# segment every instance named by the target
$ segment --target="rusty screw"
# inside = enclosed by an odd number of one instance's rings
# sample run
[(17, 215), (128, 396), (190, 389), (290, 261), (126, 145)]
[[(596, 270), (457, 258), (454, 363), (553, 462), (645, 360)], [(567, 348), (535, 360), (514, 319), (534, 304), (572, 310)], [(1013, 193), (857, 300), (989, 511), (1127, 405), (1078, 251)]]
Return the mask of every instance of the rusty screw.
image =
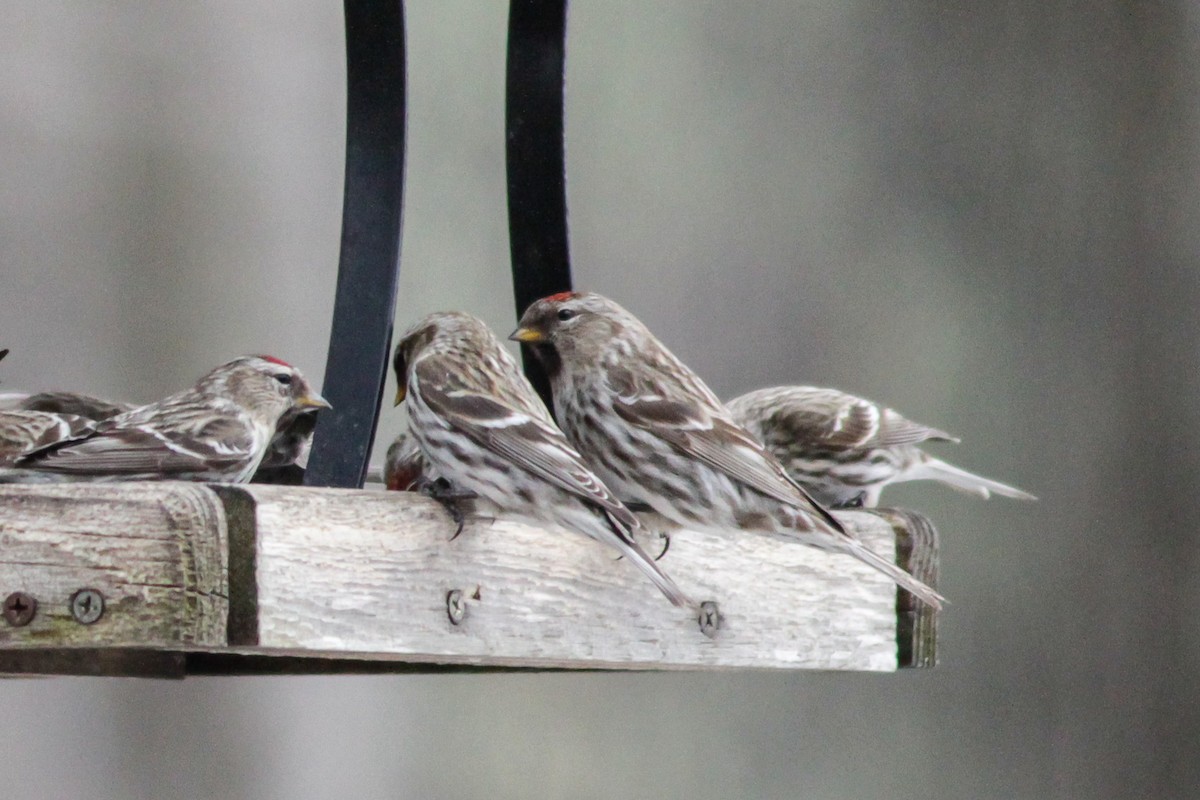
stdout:
[(37, 600), (25, 592), (16, 591), (5, 597), (2, 614), (8, 625), (15, 627), (22, 627), (28, 625), (34, 618), (37, 608)]
[(700, 604), (700, 609), (698, 621), (701, 632), (710, 639), (715, 638), (720, 627), (721, 616), (719, 610), (718, 604), (713, 601), (705, 601)]
[(466, 601), (461, 590), (456, 589), (448, 592), (446, 598), (446, 604), (448, 616), (451, 623), (456, 626), (462, 623), (465, 618), (467, 610), (467, 606)]
[(103, 594), (99, 591), (91, 588), (83, 588), (72, 594), (69, 601), (69, 605), (72, 616), (76, 622), (85, 625), (91, 625), (100, 619), (103, 614), (105, 606)]

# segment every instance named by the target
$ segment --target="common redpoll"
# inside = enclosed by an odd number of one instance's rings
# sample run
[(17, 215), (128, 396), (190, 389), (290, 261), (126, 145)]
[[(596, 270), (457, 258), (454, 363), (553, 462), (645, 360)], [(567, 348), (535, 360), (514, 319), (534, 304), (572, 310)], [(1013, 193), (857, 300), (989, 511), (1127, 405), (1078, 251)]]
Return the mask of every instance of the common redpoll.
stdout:
[(79, 442), (35, 452), (17, 461), (18, 471), (57, 476), (62, 479), (102, 481), (171, 479), (239, 483), (247, 481), (258, 467), (282, 417), (290, 410), (328, 407), (328, 403), (313, 391), (300, 372), (283, 361), (265, 356), (248, 356), (231, 361), (208, 372), (193, 388), (113, 417), (99, 425), (95, 434)]
[[(316, 422), (317, 409), (290, 409), (281, 419), (265, 455), (252, 479), (253, 482), (301, 484)], [(41, 392), (36, 394), (20, 393), (0, 393), (0, 410), (23, 410), (75, 415), (98, 422), (137, 408), (135, 404), (106, 400), (83, 394), (70, 392)]]
[(95, 432), (96, 426), (93, 421), (76, 415), (50, 413), (35, 411), (0, 411), (0, 467), (9, 467), (30, 454), (63, 443), (85, 438)]
[(784, 386), (753, 391), (727, 402), (727, 408), (738, 422), (756, 436), (783, 465), (790, 476), (821, 502), (835, 507), (876, 506), (882, 489), (888, 484), (923, 479), (936, 480), (986, 498), (992, 493), (1027, 500), (1037, 499), (1024, 491), (957, 468), (922, 451), (916, 444), (929, 440), (960, 441), (945, 432), (910, 421), (891, 409), (834, 389), (803, 386)]
[(557, 420), (570, 441), (588, 457), (599, 475), (622, 498), (645, 503), (668, 520), (684, 527), (713, 530), (743, 529), (853, 555), (936, 608), (944, 600), (938, 593), (862, 544), (785, 473), (782, 466), (728, 412), (703, 381), (668, 350), (636, 317), (614, 302), (597, 294), (568, 292), (548, 297), (531, 304), (510, 338), (532, 345), (550, 377)]
[(406, 432), (401, 432), (388, 448), (382, 476), (386, 489), (393, 491), (412, 491), (433, 478), (430, 468), (415, 438)]
[(42, 411), (50, 413), (75, 415), (99, 422), (136, 408), (135, 404), (110, 401), (83, 394), (68, 392), (41, 392), (36, 394), (24, 393), (0, 393), (0, 410)]
[(397, 346), (393, 363), (398, 382), (397, 405), (407, 397), (409, 430), (432, 469), (456, 490), (474, 493), (514, 516), (578, 531), (611, 546), (630, 558), (675, 606), (695, 606), (634, 540), (631, 532), (640, 527), (636, 517), (602, 483), (569, 444), (505, 347), (481, 321), (465, 313), (447, 312), (429, 315), (410, 328)]

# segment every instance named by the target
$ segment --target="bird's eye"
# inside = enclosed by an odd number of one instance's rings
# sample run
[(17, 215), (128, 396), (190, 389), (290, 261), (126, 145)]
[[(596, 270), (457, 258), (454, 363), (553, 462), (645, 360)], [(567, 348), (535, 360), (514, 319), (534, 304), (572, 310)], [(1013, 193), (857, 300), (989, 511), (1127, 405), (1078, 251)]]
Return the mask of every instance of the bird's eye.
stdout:
[(278, 373), (273, 376), (276, 381), (282, 385), (289, 386), (293, 383), (293, 375), (286, 373)]
[(576, 316), (576, 312), (572, 309), (568, 308), (562, 308), (557, 313), (557, 318), (561, 321), (567, 321)]

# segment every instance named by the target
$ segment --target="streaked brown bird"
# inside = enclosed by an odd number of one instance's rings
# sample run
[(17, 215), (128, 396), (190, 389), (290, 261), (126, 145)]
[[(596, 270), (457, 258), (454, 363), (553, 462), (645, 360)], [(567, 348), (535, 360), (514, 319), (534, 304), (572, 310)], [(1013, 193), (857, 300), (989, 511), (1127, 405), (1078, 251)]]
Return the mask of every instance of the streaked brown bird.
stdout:
[(0, 467), (10, 467), (28, 455), (61, 444), (86, 438), (96, 431), (96, 422), (76, 415), (50, 413), (38, 411), (0, 411)]
[(49, 475), (61, 480), (113, 481), (170, 479), (236, 483), (248, 481), (262, 460), (281, 420), (289, 411), (328, 407), (328, 403), (315, 392), (297, 369), (278, 359), (267, 356), (247, 356), (225, 363), (203, 376), (193, 388), (112, 417), (97, 425), (95, 433), (79, 441), (34, 451), (18, 459), (14, 469), (5, 470), (4, 480), (45, 480)]
[(567, 441), (508, 351), (481, 320), (461, 312), (443, 312), (426, 316), (407, 331), (396, 348), (393, 363), (398, 383), (397, 404), (406, 400), (410, 432), (433, 471), (456, 490), (476, 494), (506, 512), (531, 521), (579, 531), (627, 556), (675, 606), (696, 606), (634, 540), (632, 533), (640, 526), (636, 517), (610, 492)]
[(394, 440), (387, 450), (382, 478), (387, 489), (393, 491), (414, 491), (433, 478), (430, 468), (415, 438), (406, 432), (401, 432)]
[(1016, 488), (963, 470), (926, 453), (916, 445), (928, 441), (960, 441), (946, 432), (908, 420), (894, 410), (835, 389), (806, 386), (783, 386), (752, 391), (728, 402), (727, 407), (735, 419), (758, 438), (782, 464), (792, 478), (806, 488), (818, 501), (834, 507), (877, 506), (882, 489), (889, 484), (917, 480), (934, 480), (987, 499), (991, 493), (1024, 500), (1037, 500), (1033, 495)]
[(558, 424), (605, 482), (622, 498), (648, 505), (665, 518), (684, 527), (718, 531), (749, 530), (854, 556), (937, 608), (944, 600), (937, 592), (865, 546), (793, 481), (753, 435), (738, 424), (704, 382), (675, 356), (635, 316), (611, 300), (595, 293), (569, 292), (544, 298), (528, 307), (511, 339), (530, 344), (548, 371)]
[[(275, 433), (264, 457), (251, 481), (274, 483), (300, 483), (306, 466), (319, 408), (293, 408), (286, 412), (279, 422)], [(107, 400), (80, 393), (63, 391), (32, 393), (0, 393), (0, 410), (25, 411), (41, 411), (56, 414), (75, 415), (98, 423), (139, 407), (131, 403)]]

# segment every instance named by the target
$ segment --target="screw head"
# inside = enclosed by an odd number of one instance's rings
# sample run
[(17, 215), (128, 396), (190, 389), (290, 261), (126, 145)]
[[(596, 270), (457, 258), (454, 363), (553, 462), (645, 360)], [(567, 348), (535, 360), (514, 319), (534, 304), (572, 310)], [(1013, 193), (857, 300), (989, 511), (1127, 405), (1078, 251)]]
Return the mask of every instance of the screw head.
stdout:
[(76, 622), (85, 625), (91, 625), (100, 619), (104, 612), (105, 602), (102, 593), (98, 590), (90, 588), (82, 588), (72, 594), (69, 601), (69, 605), (72, 616)]
[(37, 608), (37, 600), (25, 592), (18, 591), (12, 593), (6, 597), (3, 603), (2, 615), (7, 623), (13, 627), (22, 627), (28, 625), (34, 618)]
[(713, 601), (706, 601), (701, 603), (698, 617), (698, 621), (701, 632), (708, 638), (715, 638), (720, 627), (721, 617), (718, 604)]
[(462, 590), (455, 589), (448, 592), (446, 598), (446, 604), (448, 616), (451, 623), (457, 626), (466, 618), (467, 606)]

